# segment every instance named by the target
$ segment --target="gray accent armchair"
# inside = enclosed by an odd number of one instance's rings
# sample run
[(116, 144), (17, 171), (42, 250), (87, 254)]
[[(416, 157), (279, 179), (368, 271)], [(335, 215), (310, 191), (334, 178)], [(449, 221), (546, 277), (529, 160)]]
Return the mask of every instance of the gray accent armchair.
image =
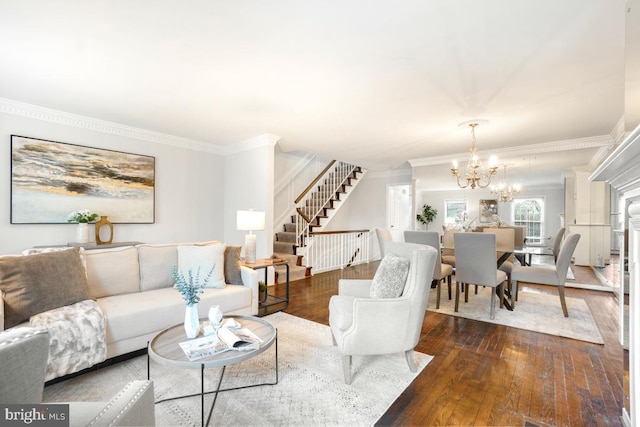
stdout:
[[(0, 404), (40, 404), (42, 399), (49, 347), (49, 333), (43, 329), (28, 327), (16, 327), (0, 333), (0, 398)], [(128, 384), (108, 402), (61, 402), (69, 405), (70, 426), (151, 426), (155, 424), (154, 390), (152, 381), (133, 381)]]
[(423, 245), (398, 242), (390, 242), (385, 245), (385, 253), (391, 253), (410, 260), (409, 270), (402, 295), (396, 298), (370, 298), (371, 280), (347, 280), (343, 279), (339, 281), (339, 294), (331, 297), (329, 307), (330, 312), (329, 321), (334, 343), (341, 351), (345, 384), (351, 384), (352, 355), (381, 355), (404, 352), (409, 367), (412, 372), (417, 370), (413, 351), (419, 340), (423, 322), (435, 264), (438, 252), (433, 248)]

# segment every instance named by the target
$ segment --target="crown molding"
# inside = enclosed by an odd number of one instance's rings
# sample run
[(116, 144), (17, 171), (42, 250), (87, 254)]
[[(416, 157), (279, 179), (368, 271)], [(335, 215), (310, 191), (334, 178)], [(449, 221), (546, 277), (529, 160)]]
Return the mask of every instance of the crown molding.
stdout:
[(271, 134), (267, 133), (265, 134), (259, 135), (221, 148), (221, 154), (227, 155), (240, 153), (243, 152), (266, 146), (272, 147), (276, 145), (281, 138), (281, 137)]
[(0, 98), (0, 113), (8, 114), (82, 129), (97, 132), (177, 147), (190, 150), (201, 151), (225, 156), (230, 149), (218, 145), (191, 139), (179, 137), (143, 129), (87, 117), (11, 100), (4, 98)]
[[(589, 148), (606, 147), (610, 147), (615, 142), (611, 135), (602, 135), (593, 137), (534, 144), (504, 148), (491, 151), (478, 151), (478, 157), (489, 157), (490, 155), (523, 156), (535, 154), (566, 151)], [(466, 153), (407, 160), (412, 167), (429, 166), (450, 163), (454, 160), (469, 157), (468, 151)]]
[(410, 181), (412, 177), (412, 169), (408, 168), (398, 169), (382, 171), (368, 171), (365, 176), (367, 179), (386, 178), (408, 178)]

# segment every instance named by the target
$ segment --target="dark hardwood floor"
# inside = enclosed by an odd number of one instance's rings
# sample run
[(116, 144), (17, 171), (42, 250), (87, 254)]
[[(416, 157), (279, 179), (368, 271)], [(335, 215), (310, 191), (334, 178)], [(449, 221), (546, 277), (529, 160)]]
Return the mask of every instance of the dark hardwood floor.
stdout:
[[(429, 312), (425, 316), (421, 338), (416, 350), (435, 357), (380, 419), (376, 425), (430, 426), (621, 426), (623, 366), (622, 349), (618, 339), (618, 302), (614, 293), (567, 288), (566, 296), (584, 298), (591, 310), (605, 342), (600, 345)], [(290, 304), (287, 313), (328, 325), (328, 301), (337, 291), (339, 278), (372, 278), (379, 263), (375, 262), (321, 274), (291, 283)], [(523, 288), (535, 287), (538, 291), (557, 295), (556, 290), (550, 287), (522, 284)], [(284, 285), (279, 285), (275, 293), (284, 295)]]

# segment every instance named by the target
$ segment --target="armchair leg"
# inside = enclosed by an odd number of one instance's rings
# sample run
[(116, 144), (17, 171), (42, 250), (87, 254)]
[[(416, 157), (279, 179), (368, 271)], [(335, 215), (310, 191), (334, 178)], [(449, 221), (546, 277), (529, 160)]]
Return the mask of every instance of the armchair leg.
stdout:
[(405, 351), (405, 357), (408, 365), (411, 372), (416, 372), (417, 370), (417, 366), (415, 360), (413, 348), (409, 350)]
[(456, 281), (455, 290), (455, 296), (454, 311), (457, 312), (458, 312), (459, 305), (460, 289), (460, 283)]
[(450, 301), (452, 298), (452, 277), (450, 274), (447, 278), (448, 288), (448, 297)]
[(432, 283), (432, 288), (434, 287), (434, 283), (435, 285), (437, 290), (437, 294), (436, 309), (439, 309), (440, 304), (441, 292), (441, 288), (440, 281), (438, 280), (433, 280)]
[[(498, 287), (500, 287), (500, 290), (499, 299), (500, 303), (499, 306), (501, 310), (504, 306), (505, 290), (505, 285), (504, 283)], [(496, 293), (498, 292), (498, 288), (496, 288)]]
[(333, 333), (333, 331), (331, 332), (332, 342), (334, 346), (337, 346), (337, 342)]
[(564, 286), (558, 286), (558, 291), (561, 303), (562, 309), (564, 316), (565, 317), (569, 317), (565, 299)]
[(342, 362), (344, 378), (345, 384), (350, 385), (352, 380), (351, 376), (351, 372), (352, 356), (348, 355), (343, 355), (342, 358)]

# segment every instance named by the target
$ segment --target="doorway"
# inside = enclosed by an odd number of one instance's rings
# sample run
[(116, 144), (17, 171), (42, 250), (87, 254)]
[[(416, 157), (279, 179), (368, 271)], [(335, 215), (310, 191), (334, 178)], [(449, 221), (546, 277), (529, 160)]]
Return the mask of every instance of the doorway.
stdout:
[(410, 184), (389, 184), (387, 187), (387, 221), (386, 225), (391, 231), (394, 241), (404, 241), (403, 235), (404, 231), (412, 229), (412, 193)]

